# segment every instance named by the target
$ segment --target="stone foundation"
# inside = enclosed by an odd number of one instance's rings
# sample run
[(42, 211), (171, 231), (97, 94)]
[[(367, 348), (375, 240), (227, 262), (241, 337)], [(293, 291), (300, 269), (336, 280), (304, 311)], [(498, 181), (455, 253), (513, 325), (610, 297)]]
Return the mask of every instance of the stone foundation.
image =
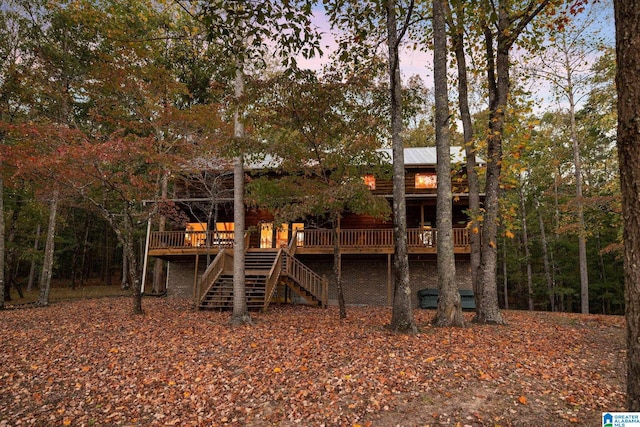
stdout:
[[(366, 256), (342, 255), (342, 277), (343, 291), (346, 304), (361, 305), (390, 306), (393, 298), (393, 276), (389, 277), (389, 271), (393, 272), (393, 258), (389, 261), (386, 255)], [(410, 258), (409, 263), (411, 292), (415, 308), (420, 304), (417, 293), (421, 288), (438, 288), (437, 277), (437, 267), (435, 258)], [(337, 290), (333, 272), (333, 257), (319, 258), (315, 256), (311, 257), (300, 258), (302, 262), (318, 274), (326, 276), (329, 281), (329, 299), (333, 302), (337, 301)], [(456, 278), (459, 289), (472, 289), (469, 259), (457, 259), (456, 264)]]

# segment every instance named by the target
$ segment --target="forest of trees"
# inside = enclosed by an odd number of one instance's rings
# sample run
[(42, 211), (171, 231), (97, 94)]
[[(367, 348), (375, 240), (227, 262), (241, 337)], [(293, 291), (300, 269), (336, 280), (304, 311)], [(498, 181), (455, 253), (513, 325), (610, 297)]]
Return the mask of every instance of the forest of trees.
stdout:
[[(0, 304), (16, 296), (16, 286), (42, 289), (41, 303), (46, 306), (51, 278), (75, 287), (93, 279), (139, 289), (143, 241), (147, 221), (172, 220), (172, 203), (154, 204), (143, 201), (172, 198), (172, 178), (187, 172), (194, 159), (215, 155), (237, 163), (268, 152), (304, 151), (291, 136), (305, 130), (296, 120), (314, 121), (313, 114), (342, 113), (344, 130), (317, 127), (315, 133), (338, 145), (351, 138), (362, 153), (372, 153), (379, 147), (436, 145), (445, 126), (451, 145), (464, 145), (471, 161), (486, 161), (486, 171), (467, 164), (470, 188), (452, 190), (487, 194), (484, 206), (471, 206), (469, 227), (485, 246), (476, 248), (476, 290), (491, 308), (494, 298), (501, 308), (621, 314), (624, 310), (621, 201), (616, 150), (615, 62), (611, 4), (553, 0), (492, 3), (451, 1), (440, 4), (448, 37), (433, 45), (436, 30), (431, 1), (304, 1), (255, 3), (214, 1), (8, 0), (0, 10), (0, 141), (2, 169), (0, 184), (0, 250), (5, 260), (0, 275), (4, 290)], [(431, 77), (403, 75), (402, 57), (414, 49), (427, 55), (435, 47), (444, 48), (444, 104), (450, 112), (438, 116)], [(325, 16), (335, 29), (336, 50), (327, 53), (312, 17)], [(299, 70), (299, 60), (319, 56), (325, 65), (314, 70)], [(318, 106), (302, 115), (282, 104)], [(490, 323), (501, 323), (499, 313), (479, 313)], [(339, 102), (336, 89), (349, 94)]]

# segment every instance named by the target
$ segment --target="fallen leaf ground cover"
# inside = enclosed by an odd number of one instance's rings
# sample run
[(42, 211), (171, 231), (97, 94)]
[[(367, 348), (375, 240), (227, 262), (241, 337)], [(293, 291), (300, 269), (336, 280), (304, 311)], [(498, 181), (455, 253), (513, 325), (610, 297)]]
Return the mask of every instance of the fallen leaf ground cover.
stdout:
[(622, 317), (505, 311), (508, 326), (472, 326), (462, 329), (445, 329), (429, 326), (434, 311), (416, 310), (415, 317), (422, 332), (413, 336), (394, 335), (384, 328), (391, 318), (389, 308), (351, 307), (348, 318), (340, 322), (336, 308), (277, 307), (266, 313), (254, 313), (254, 326), (228, 327), (229, 313), (193, 311), (186, 302), (164, 299), (144, 299), (145, 315), (133, 316), (129, 298), (110, 298), (56, 303), (49, 307), (0, 311), (0, 426), (133, 426), (214, 426), (223, 425), (274, 426), (424, 426), (447, 425), (492, 426), (601, 425), (601, 412), (624, 410), (624, 321)]
[[(123, 290), (119, 284), (109, 286), (101, 284), (99, 280), (86, 281), (83, 285), (72, 288), (67, 281), (57, 281), (53, 280), (49, 296), (49, 302), (54, 302), (78, 299), (99, 298), (110, 296), (127, 296), (131, 294), (131, 290)], [(40, 290), (36, 288), (29, 291), (22, 289), (22, 298), (15, 289), (11, 289), (11, 300), (5, 301), (5, 305), (10, 308), (36, 303), (39, 297)]]

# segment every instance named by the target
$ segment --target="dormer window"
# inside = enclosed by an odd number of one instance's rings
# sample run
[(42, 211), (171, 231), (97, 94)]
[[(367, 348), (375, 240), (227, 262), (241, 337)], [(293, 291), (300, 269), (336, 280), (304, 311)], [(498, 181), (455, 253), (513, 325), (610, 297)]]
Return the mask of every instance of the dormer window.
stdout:
[(364, 183), (370, 190), (375, 190), (376, 188), (376, 180), (374, 175), (372, 174), (367, 174), (363, 177)]
[(437, 175), (434, 173), (416, 173), (415, 178), (415, 189), (433, 189), (437, 188)]

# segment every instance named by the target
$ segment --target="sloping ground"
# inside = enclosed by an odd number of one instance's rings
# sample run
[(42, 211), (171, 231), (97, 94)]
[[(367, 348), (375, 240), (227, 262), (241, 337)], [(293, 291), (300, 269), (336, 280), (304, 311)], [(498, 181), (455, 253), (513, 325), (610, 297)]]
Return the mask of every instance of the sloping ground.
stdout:
[(231, 328), (226, 324), (230, 313), (191, 311), (186, 303), (160, 299), (144, 300), (145, 315), (134, 317), (128, 297), (57, 303), (47, 308), (0, 311), (0, 426), (28, 425), (45, 426), (181, 425), (325, 426), (510, 425), (601, 425), (601, 411), (622, 411), (624, 402), (624, 335), (623, 318), (506, 311), (507, 327), (470, 326), (464, 329), (438, 329), (427, 325), (434, 311), (416, 310), (415, 316), (423, 331), (415, 336), (397, 336), (383, 328), (390, 318), (389, 308), (349, 308), (347, 321), (339, 321), (337, 310), (302, 307), (275, 308), (270, 313), (254, 313), (255, 326)]

